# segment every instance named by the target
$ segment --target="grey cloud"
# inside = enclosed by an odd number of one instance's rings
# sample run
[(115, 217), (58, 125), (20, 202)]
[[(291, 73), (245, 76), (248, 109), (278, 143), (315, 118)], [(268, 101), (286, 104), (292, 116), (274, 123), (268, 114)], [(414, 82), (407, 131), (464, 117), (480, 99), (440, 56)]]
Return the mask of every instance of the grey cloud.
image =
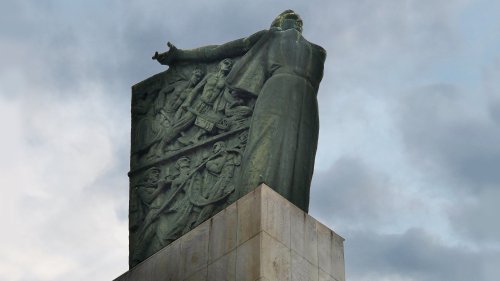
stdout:
[(428, 59), (442, 55), (458, 46), (457, 37), (452, 26), (459, 12), (457, 8), (459, 1), (455, 1), (453, 6), (447, 1), (380, 1), (376, 2), (364, 1), (350, 1), (341, 3), (331, 2), (321, 9), (314, 11), (316, 16), (311, 18), (315, 27), (314, 38), (321, 43), (333, 48), (330, 52), (334, 57), (332, 64), (342, 63), (343, 71), (353, 75), (367, 75), (362, 83), (373, 83), (375, 78), (385, 84), (395, 77), (381, 75), (377, 70), (392, 70), (397, 66), (402, 71), (409, 71), (408, 64), (417, 65), (428, 64)]
[(500, 175), (497, 170), (500, 165), (500, 147), (496, 144), (500, 143), (500, 132), (492, 122), (473, 115), (467, 110), (469, 106), (462, 101), (465, 94), (455, 87), (443, 84), (424, 87), (409, 93), (397, 103), (399, 114), (398, 125), (402, 133), (403, 139), (408, 151), (412, 156), (413, 163), (427, 172), (433, 174), (444, 173), (447, 179), (456, 185), (475, 190), (500, 186)]
[[(467, 1), (348, 1), (299, 2), (283, 1), (156, 1), (140, 1), (116, 2), (88, 1), (68, 4), (60, 1), (5, 1), (0, 4), (0, 26), (2, 44), (8, 51), (0, 53), (1, 98), (8, 96), (18, 104), (25, 116), (21, 125), (29, 134), (18, 140), (19, 150), (49, 159), (43, 173), (35, 171), (41, 163), (31, 163), (32, 159), (20, 159), (24, 186), (13, 180), (10, 185), (29, 192), (42, 182), (49, 199), (31, 195), (19, 195), (21, 205), (16, 205), (16, 218), (24, 222), (12, 224), (28, 235), (26, 241), (12, 241), (13, 253), (22, 252), (33, 259), (12, 262), (10, 251), (0, 259), (23, 275), (0, 275), (0, 279), (17, 280), (110, 280), (126, 269), (127, 172), (128, 168), (130, 86), (166, 68), (149, 59), (154, 51), (164, 51), (166, 42), (171, 41), (180, 48), (223, 43), (268, 27), (275, 15), (287, 8), (295, 9), (304, 18), (306, 38), (325, 47), (329, 54), (319, 98), (323, 112), (331, 111), (331, 103), (345, 98), (345, 111), (366, 118), (356, 110), (375, 106), (372, 101), (388, 104), (402, 92), (393, 88), (412, 88), (418, 78), (430, 78), (429, 65), (449, 53), (458, 52), (462, 46), (457, 34), (458, 17)], [(348, 232), (346, 251), (348, 280), (382, 279), (397, 276), (423, 280), (490, 280), (499, 275), (494, 263), (500, 261), (498, 253), (483, 251), (475, 253), (463, 248), (447, 246), (421, 230), (413, 230), (400, 235), (375, 234), (405, 210), (398, 203), (401, 198), (390, 174), (380, 172), (374, 161), (341, 153), (335, 164), (325, 172), (316, 172), (312, 189), (311, 213)], [(448, 210), (452, 227), (465, 238), (494, 241), (499, 232), (495, 219), (498, 194), (493, 187), (500, 181), (493, 168), (499, 164), (498, 136), (492, 123), (500, 124), (500, 106), (495, 92), (498, 86), (498, 63), (487, 70), (485, 86), (491, 97), (489, 109), (491, 122), (462, 115), (463, 93), (454, 85), (436, 85), (413, 92), (397, 102), (397, 117), (407, 151), (387, 151), (414, 155), (407, 161), (424, 172), (446, 180), (449, 186), (467, 190), (465, 198), (451, 200), (455, 207)], [(81, 130), (88, 126), (102, 126), (100, 134), (109, 138), (114, 147), (104, 148), (96, 140), (77, 153), (66, 155), (58, 147), (71, 148), (75, 144), (62, 141), (53, 134), (49, 139), (30, 125), (44, 119), (45, 128), (57, 126), (55, 120), (66, 118), (62, 110), (56, 118), (45, 120), (44, 115), (55, 107), (66, 107), (76, 100), (68, 110), (85, 110), (69, 127)], [(88, 178), (68, 179), (67, 166), (82, 162), (89, 150), (110, 151), (114, 160), (104, 170), (95, 168)], [(54, 277), (39, 268), (26, 269), (26, 264), (42, 263), (46, 261), (72, 262), (65, 272)], [(322, 112), (322, 135), (336, 134), (342, 139), (342, 132), (333, 130), (331, 115)], [(77, 106), (89, 99), (107, 108), (107, 114), (100, 114), (94, 106)], [(360, 124), (349, 137), (365, 133)], [(20, 80), (10, 80), (10, 73), (19, 73)], [(343, 116), (336, 119), (344, 119), (346, 128), (353, 119)], [(8, 188), (6, 195), (11, 196), (17, 189)], [(98, 166), (102, 158), (85, 166)], [(96, 89), (88, 85), (95, 85), (100, 94), (90, 96)], [(4, 232), (2, 239), (14, 237)], [(85, 186), (73, 187), (84, 180)], [(19, 95), (28, 97), (19, 102)]]
[(499, 127), (500, 125), (500, 71), (500, 57), (496, 57), (488, 66), (483, 69), (483, 85), (484, 91), (489, 98), (489, 110), (490, 116)]
[(396, 207), (391, 201), (393, 197), (391, 186), (388, 177), (380, 173), (374, 171), (359, 159), (353, 158), (345, 157), (338, 160), (328, 171), (316, 173), (313, 178), (311, 198), (311, 212), (313, 215), (323, 216), (327, 215), (331, 224), (340, 225), (347, 228), (355, 226), (360, 227), (376, 224), (383, 215), (388, 213)]
[[(446, 209), (453, 229), (463, 237), (474, 239), (474, 243), (482, 244), (500, 240), (500, 229), (497, 220), (500, 180), (499, 168), (500, 164), (500, 132), (497, 124), (486, 115), (478, 115), (475, 110), (482, 105), (465, 104), (463, 96), (468, 94), (450, 85), (432, 85), (408, 93), (398, 104), (398, 109), (400, 113), (398, 123), (407, 150), (413, 165), (424, 173), (448, 183), (445, 188), (449, 194), (451, 206)], [(429, 185), (429, 189), (435, 188)]]
[(411, 229), (401, 234), (378, 234), (370, 232), (359, 232), (352, 235), (346, 242), (346, 258), (349, 262), (348, 272), (351, 272), (350, 280), (361, 280), (378, 279), (384, 276), (393, 276), (394, 280), (436, 281), (447, 280), (486, 280), (491, 281), (496, 280), (496, 276), (484, 270), (483, 266), (487, 260), (492, 259), (498, 260), (500, 253), (493, 251), (489, 252), (488, 256), (460, 246), (448, 246), (442, 241), (421, 229)]
[[(0, 56), (5, 63), (2, 67), (14, 69), (20, 69), (30, 82), (37, 85), (37, 89), (47, 89), (53, 91), (54, 95), (64, 95), (74, 93), (79, 88), (87, 84), (87, 79), (95, 79), (101, 73), (112, 73), (115, 69), (108, 68), (109, 63), (103, 64), (97, 62), (104, 62), (107, 56), (112, 57), (108, 54), (101, 55), (113, 41), (114, 29), (110, 24), (112, 14), (105, 16), (105, 11), (93, 8), (89, 5), (58, 5), (48, 2), (44, 4), (38, 1), (28, 1), (15, 7), (15, 11), (22, 16), (11, 19), (8, 25), (13, 32), (8, 33), (6, 41), (14, 43), (12, 53), (2, 53)], [(101, 19), (93, 21), (96, 17)], [(35, 93), (22, 93), (26, 94), (37, 94)]]
[(500, 126), (500, 99), (498, 100), (492, 101), (490, 105), (490, 115), (496, 124)]
[(481, 246), (500, 244), (500, 223), (498, 223), (498, 204), (500, 201), (500, 189), (497, 188), (483, 191), (474, 199), (463, 200), (463, 202), (458, 202), (455, 206), (451, 206), (448, 210), (452, 227), (462, 235), (470, 239)]
[[(218, 44), (249, 35), (263, 28), (267, 28), (277, 13), (284, 9), (282, 4), (265, 5), (269, 8), (262, 12), (256, 12), (262, 3), (247, 2), (221, 1), (215, 5), (197, 1), (186, 1), (182, 4), (156, 1), (146, 4), (142, 2), (132, 2), (127, 5), (105, 4), (98, 10), (91, 4), (58, 5), (54, 1), (41, 4), (36, 1), (29, 1), (25, 4), (7, 5), (3, 11), (15, 10), (24, 16), (10, 18), (9, 23), (2, 26), (16, 26), (8, 30), (8, 37), (19, 45), (32, 47), (18, 57), (3, 53), (4, 61), (14, 67), (21, 61), (29, 58), (30, 68), (22, 70), (40, 87), (50, 87), (62, 94), (70, 94), (74, 88), (82, 87), (89, 80), (108, 85), (111, 95), (128, 90), (128, 86), (136, 83), (166, 68), (150, 59), (154, 51), (165, 51), (167, 41), (171, 41), (181, 48), (190, 48), (210, 44)], [(168, 11), (176, 11), (176, 16), (172, 16)]]

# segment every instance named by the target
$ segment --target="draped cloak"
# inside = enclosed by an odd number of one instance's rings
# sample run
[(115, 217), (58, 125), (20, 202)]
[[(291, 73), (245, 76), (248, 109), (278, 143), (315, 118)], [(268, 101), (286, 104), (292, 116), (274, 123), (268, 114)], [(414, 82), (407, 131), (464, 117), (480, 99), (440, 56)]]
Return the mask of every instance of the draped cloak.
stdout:
[(319, 126), (317, 101), (316, 97), (319, 85), (323, 75), (323, 70), (326, 53), (324, 49), (307, 41), (299, 32), (293, 29), (285, 30), (272, 29), (268, 31), (262, 31), (262, 35), (258, 40), (233, 67), (226, 80), (226, 84), (230, 89), (258, 97), (251, 120), (248, 141), (244, 154), (239, 179), (235, 186), (239, 196), (243, 196), (261, 183), (265, 183), (297, 206), (307, 212), (309, 203), (309, 192), (311, 179), (313, 173)]

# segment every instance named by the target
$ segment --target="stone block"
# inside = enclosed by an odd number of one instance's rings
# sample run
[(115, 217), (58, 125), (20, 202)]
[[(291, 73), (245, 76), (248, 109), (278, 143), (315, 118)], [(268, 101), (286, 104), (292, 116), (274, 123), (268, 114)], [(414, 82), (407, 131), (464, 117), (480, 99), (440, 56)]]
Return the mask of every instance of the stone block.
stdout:
[(227, 281), (237, 281), (236, 274), (236, 251), (231, 251), (231, 252), (221, 257), (212, 263), (208, 267), (208, 280)]
[(319, 271), (319, 281), (341, 281), (335, 279), (330, 275), (321, 269)]
[(309, 261), (292, 250), (291, 253), (291, 281), (318, 281), (318, 266), (311, 263)]
[(116, 279), (115, 281), (252, 281), (258, 280), (275, 281), (345, 281), (343, 246), (343, 238), (292, 204), (264, 184), (253, 191), (155, 254)]
[(306, 259), (311, 263), (316, 266), (318, 265), (318, 238), (316, 222), (313, 218), (305, 213), (300, 209), (294, 206), (291, 209), (291, 249), (302, 256)]
[(280, 195), (269, 188), (262, 188), (260, 193), (261, 197), (262, 219), (262, 230), (266, 231), (270, 235), (288, 247), (290, 247), (290, 212), (293, 205)]
[[(153, 272), (151, 280), (173, 281), (180, 280), (181, 277), (179, 268), (181, 268), (181, 259), (178, 257), (181, 257), (181, 240), (177, 240), (169, 245), (165, 249), (154, 256), (151, 263), (154, 264), (153, 268)], [(144, 263), (148, 264), (149, 262)]]
[(214, 261), (236, 248), (237, 244), (238, 220), (238, 216), (237, 209), (235, 204), (233, 204), (216, 215), (211, 219), (210, 229), (209, 254), (209, 263)]
[(207, 279), (207, 268), (203, 268), (203, 269), (197, 271), (184, 279), (182, 280), (185, 281), (206, 281)]
[(268, 279), (264, 280), (270, 280), (289, 281), (291, 278), (291, 259), (290, 248), (285, 245), (265, 232), (261, 232), (260, 237), (261, 241), (260, 254), (261, 255), (260, 262), (260, 276)]
[(210, 227), (209, 221), (203, 223), (186, 234), (180, 238), (181, 242), (181, 252), (179, 257), (181, 261), (180, 269), (182, 274), (180, 275), (184, 278), (189, 276), (193, 273), (207, 266), (208, 262), (209, 231)]
[(320, 269), (338, 281), (345, 280), (344, 259), (343, 243), (344, 239), (324, 225), (319, 222), (316, 222), (317, 231), (318, 235), (318, 262)]
[(261, 253), (260, 249), (261, 241), (261, 237), (258, 235), (256, 235), (251, 238), (239, 246), (236, 250), (236, 276), (238, 281), (253, 281), (257, 279), (260, 275)]
[(318, 250), (318, 263), (319, 267), (330, 275), (333, 269), (332, 266), (332, 234), (331, 230), (322, 224), (318, 222), (316, 222)]
[(235, 203), (237, 207), (238, 219), (238, 232), (237, 245), (239, 246), (252, 237), (258, 234), (261, 230), (261, 216), (262, 212), (261, 207), (261, 193), (255, 190), (241, 198)]
[(333, 238), (331, 251), (332, 255), (332, 268), (331, 275), (337, 280), (345, 280), (345, 270), (344, 263), (345, 265), (344, 256), (344, 248), (343, 243), (344, 239), (340, 236), (337, 234), (333, 232)]

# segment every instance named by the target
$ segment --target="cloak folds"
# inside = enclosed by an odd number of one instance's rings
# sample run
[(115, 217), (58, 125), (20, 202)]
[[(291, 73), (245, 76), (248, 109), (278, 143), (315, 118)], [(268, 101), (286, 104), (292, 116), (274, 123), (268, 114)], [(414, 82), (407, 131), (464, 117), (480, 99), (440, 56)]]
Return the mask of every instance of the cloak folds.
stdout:
[(285, 30), (271, 29), (265, 33), (235, 65), (226, 80), (228, 87), (234, 90), (257, 96), (254, 112), (251, 120), (247, 146), (244, 153), (240, 175), (235, 187), (239, 197), (251, 191), (261, 183), (265, 183), (304, 211), (308, 211), (310, 182), (313, 173), (319, 126), (316, 94), (323, 74), (323, 68), (326, 52), (320, 47), (309, 42), (295, 29)]

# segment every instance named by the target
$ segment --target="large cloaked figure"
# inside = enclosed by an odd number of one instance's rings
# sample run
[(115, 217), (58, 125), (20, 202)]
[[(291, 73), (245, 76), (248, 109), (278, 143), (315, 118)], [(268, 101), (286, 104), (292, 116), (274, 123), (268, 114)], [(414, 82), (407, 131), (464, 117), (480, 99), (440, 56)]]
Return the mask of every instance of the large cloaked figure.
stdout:
[(228, 75), (226, 81), (227, 86), (239, 95), (249, 95), (257, 97), (251, 121), (247, 144), (243, 157), (239, 178), (235, 186), (238, 198), (255, 188), (261, 183), (265, 183), (304, 211), (308, 211), (310, 185), (313, 172), (319, 127), (317, 97), (318, 87), (322, 78), (326, 53), (324, 49), (306, 40), (302, 35), (302, 20), (294, 11), (288, 10), (279, 15), (273, 22), (270, 29), (258, 32), (248, 37), (232, 41), (222, 45), (208, 46), (190, 50), (181, 50), (169, 43), (170, 50), (161, 54), (156, 53), (153, 58), (166, 65), (170, 65), (183, 61), (196, 61), (211, 62), (230, 57), (242, 56)]

